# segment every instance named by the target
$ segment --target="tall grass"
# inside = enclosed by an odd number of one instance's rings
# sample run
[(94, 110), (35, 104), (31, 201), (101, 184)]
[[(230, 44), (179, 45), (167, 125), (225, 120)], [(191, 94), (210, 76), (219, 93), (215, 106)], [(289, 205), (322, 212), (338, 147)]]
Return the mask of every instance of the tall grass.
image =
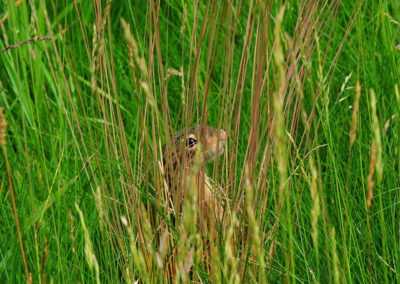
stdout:
[[(400, 170), (398, 67), (399, 8), (397, 1), (287, 1), (139, 1), (61, 1), (55, 3), (41, 0), (1, 4), (0, 68), (0, 101), (7, 124), (0, 162), (0, 233), (0, 282), (167, 282), (214, 282), (219, 283), (264, 282), (366, 282), (389, 283), (399, 281), (400, 245), (398, 204), (400, 196), (398, 184)], [(171, 201), (162, 163), (163, 145), (172, 145), (174, 134), (183, 129), (185, 134), (194, 123), (226, 130), (228, 137), (225, 152), (209, 165), (197, 163), (188, 177), (185, 200)], [(194, 186), (193, 175), (205, 172), (209, 175), (224, 209), (222, 222), (212, 217), (202, 221), (198, 203), (200, 191)]]

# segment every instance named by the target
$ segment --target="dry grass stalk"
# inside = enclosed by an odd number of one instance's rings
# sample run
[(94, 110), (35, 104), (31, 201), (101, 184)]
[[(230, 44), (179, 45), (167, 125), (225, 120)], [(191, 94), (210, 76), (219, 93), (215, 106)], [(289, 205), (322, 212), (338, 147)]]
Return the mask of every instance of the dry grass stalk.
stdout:
[(14, 49), (31, 42), (47, 40), (50, 40), (54, 38), (51, 36), (40, 36), (38, 37), (34, 37), (24, 41), (20, 42), (17, 43), (6, 47), (1, 50), (0, 53), (1, 53), (10, 49)]
[(380, 130), (379, 122), (377, 114), (376, 103), (376, 96), (374, 90), (371, 89), (370, 94), (371, 102), (372, 122), (373, 140), (375, 144), (376, 150), (376, 159), (375, 168), (377, 175), (377, 179), (379, 187), (380, 186), (382, 178), (383, 172), (382, 151), (381, 135)]
[(141, 73), (142, 77), (140, 81), (140, 85), (142, 88), (146, 96), (147, 102), (152, 106), (156, 113), (158, 118), (161, 119), (162, 116), (159, 113), (156, 100), (154, 97), (150, 87), (151, 85), (149, 82), (149, 73), (147, 68), (146, 63), (144, 58), (140, 56), (138, 46), (136, 41), (132, 35), (130, 31), (130, 25), (121, 17), (121, 22), (124, 32), (124, 36), (127, 43), (130, 48), (133, 52), (136, 63)]
[(274, 56), (277, 69), (277, 79), (278, 91), (273, 93), (273, 102), (275, 121), (274, 130), (275, 138), (273, 146), (274, 146), (274, 154), (277, 164), (279, 175), (279, 192), (278, 207), (282, 207), (282, 202), (286, 192), (287, 166), (287, 151), (285, 135), (286, 135), (283, 110), (284, 104), (285, 80), (283, 48), (281, 44), (281, 26), (285, 8), (283, 6), (276, 18), (276, 23), (274, 31), (276, 41), (275, 44), (275, 49)]
[[(291, 136), (289, 132), (287, 134), (290, 140), (292, 146), (295, 150), (297, 155), (296, 156), (300, 163), (300, 168), (310, 188), (310, 193), (312, 201), (311, 214), (311, 221), (312, 233), (311, 233), (314, 246), (316, 250), (316, 257), (319, 262), (318, 228), (318, 222), (320, 214), (320, 201), (317, 178), (318, 180), (318, 174), (316, 166), (314, 160), (313, 155), (311, 150), (309, 160), (309, 165), (311, 173), (311, 178), (306, 171), (304, 163), (306, 156), (302, 159), (299, 154), (299, 150), (292, 136)], [(303, 101), (304, 95), (302, 86), (298, 72), (297, 64), (295, 58), (295, 54), (293, 49), (293, 45), (289, 39), (286, 40), (290, 43), (291, 50), (290, 55), (292, 60), (293, 68), (293, 76), (297, 94), (300, 101)], [(300, 107), (300, 113), (301, 119), (305, 127), (305, 133), (309, 136), (311, 132), (311, 126), (306, 112), (303, 104)]]
[(100, 230), (103, 234), (105, 223), (105, 219), (106, 215), (104, 211), (104, 205), (103, 203), (101, 190), (100, 186), (97, 186), (96, 190), (94, 193), (95, 204), (97, 211), (99, 219)]
[(41, 281), (42, 283), (46, 283), (46, 278), (45, 269), (48, 252), (48, 242), (46, 236), (44, 236), (43, 246), (42, 253), (40, 269), (41, 273)]
[(89, 71), (91, 75), (91, 89), (93, 95), (97, 89), (96, 69), (97, 55), (98, 44), (97, 35), (97, 30), (96, 25), (93, 25), (93, 37), (92, 44), (93, 44), (91, 61), (90, 62)]
[(96, 71), (100, 63), (98, 62), (104, 53), (105, 42), (104, 35), (105, 27), (107, 19), (109, 15), (112, 0), (108, 0), (106, 4), (99, 29), (97, 29), (96, 24), (93, 25), (93, 38), (92, 42), (93, 44), (92, 51), (92, 55), (89, 69), (91, 76), (91, 82), (92, 94), (97, 90), (97, 86)]
[(77, 203), (75, 203), (75, 206), (79, 214), (82, 227), (84, 233), (85, 243), (85, 254), (86, 260), (91, 271), (94, 267), (95, 272), (96, 282), (100, 283), (99, 265), (98, 264), (96, 257), (94, 253), (93, 246), (90, 237), (89, 232), (84, 220), (84, 216)]
[(4, 115), (2, 106), (1, 108), (0, 106), (0, 143), (3, 147), (5, 159), (7, 174), (9, 182), (13, 208), (19, 239), (20, 246), (26, 274), (28, 284), (29, 283), (31, 283), (31, 276), (29, 272), (25, 256), (24, 248), (22, 240), (22, 236), (20, 228), (17, 210), (15, 199), (15, 197), (11, 175), (8, 159), (6, 143), (5, 139), (6, 135), (6, 132), (7, 122)]
[(319, 258), (318, 251), (319, 253), (318, 236), (318, 221), (320, 214), (320, 200), (318, 188), (317, 183), (317, 170), (313, 160), (311, 156), (310, 157), (311, 181), (310, 190), (312, 202), (311, 213), (312, 234), (313, 244), (314, 242), (314, 247), (316, 250), (317, 258)]
[[(278, 192), (278, 198), (276, 206), (277, 217), (273, 229), (273, 234), (276, 234), (280, 223), (282, 211), (285, 203), (289, 206), (287, 175), (288, 157), (286, 138), (286, 127), (284, 117), (284, 107), (286, 84), (285, 63), (283, 49), (281, 42), (281, 28), (285, 7), (284, 5), (280, 10), (276, 18), (275, 28), (274, 26), (275, 43), (274, 58), (277, 71), (276, 74), (276, 79), (278, 90), (273, 92), (273, 112), (275, 121), (273, 127), (273, 149), (275, 161), (276, 160), (279, 179)], [(290, 260), (291, 257), (289, 251), (291, 252), (293, 243), (291, 239), (289, 239), (288, 249), (285, 260), (286, 276), (286, 281), (290, 270), (291, 265), (293, 269), (293, 260)], [(290, 230), (290, 224), (286, 224)], [(275, 250), (271, 246), (270, 250)]]
[(75, 238), (74, 233), (75, 229), (74, 222), (74, 218), (71, 212), (71, 210), (68, 211), (68, 216), (70, 231), (70, 237), (72, 245), (72, 252), (74, 253), (76, 252), (75, 245)]
[(239, 276), (237, 270), (237, 261), (235, 257), (233, 249), (234, 237), (234, 227), (237, 221), (236, 217), (232, 214), (230, 218), (230, 222), (229, 226), (225, 235), (225, 253), (224, 262), (222, 268), (222, 274), (225, 276), (223, 277), (229, 281), (226, 282), (237, 284), (235, 283), (240, 283), (239, 278)]
[(142, 250), (138, 249), (134, 235), (132, 227), (128, 223), (126, 217), (122, 216), (121, 221), (127, 229), (129, 238), (130, 250), (130, 254), (131, 256), (129, 264), (126, 269), (126, 276), (130, 283), (135, 283), (134, 278), (134, 274), (131, 270), (133, 266), (137, 269), (140, 276), (144, 284), (145, 283), (149, 283), (150, 279), (146, 266), (146, 262)]
[(3, 113), (3, 109), (4, 108), (0, 107), (0, 142), (5, 149), (6, 145), (6, 140), (5, 142), (6, 132), (7, 122)]
[(174, 76), (183, 77), (183, 71), (182, 69), (179, 71), (173, 68), (168, 68), (167, 70), (167, 74), (164, 79), (164, 80), (168, 80), (171, 76)]
[(104, 33), (107, 20), (110, 11), (112, 0), (108, 0), (106, 4), (106, 6), (103, 13), (100, 27), (99, 38), (99, 54), (103, 54), (104, 52), (105, 41), (104, 37)]
[(368, 190), (367, 197), (367, 209), (369, 212), (372, 201), (373, 195), (373, 188), (374, 184), (373, 177), (375, 171), (376, 161), (376, 148), (374, 140), (371, 144), (371, 151), (369, 168), (369, 172), (367, 178), (367, 186)]
[(335, 230), (333, 226), (330, 230), (330, 236), (332, 247), (331, 245), (332, 252), (331, 250), (332, 256), (333, 268), (334, 282), (335, 284), (339, 284), (340, 282), (340, 277), (339, 260), (337, 252), (337, 247), (336, 243)]
[(359, 83), (357, 80), (356, 87), (356, 95), (353, 106), (352, 118), (351, 121), (350, 138), (349, 153), (351, 153), (351, 151), (357, 132), (358, 119), (359, 103), (360, 96), (361, 92), (361, 88)]
[(183, 15), (182, 24), (180, 31), (183, 36), (184, 34), (187, 18), (187, 4), (185, 3), (183, 11)]
[(259, 267), (260, 274), (259, 275), (260, 279), (260, 283), (266, 283), (265, 270), (265, 265), (264, 248), (261, 241), (260, 236), (260, 231), (259, 226), (257, 222), (255, 213), (253, 207), (253, 197), (255, 189), (252, 187), (249, 176), (249, 170), (247, 166), (246, 169), (245, 192), (246, 212), (248, 217), (249, 223), (249, 227), (251, 230), (251, 237), (252, 241), (250, 245), (252, 245), (255, 250), (254, 253), (257, 259), (257, 263)]

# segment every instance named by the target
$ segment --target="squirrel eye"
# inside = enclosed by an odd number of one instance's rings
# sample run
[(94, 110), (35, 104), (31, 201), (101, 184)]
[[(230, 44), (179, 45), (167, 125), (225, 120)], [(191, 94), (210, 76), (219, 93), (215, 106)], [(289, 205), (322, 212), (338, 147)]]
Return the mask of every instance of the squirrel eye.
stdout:
[(187, 141), (187, 146), (189, 147), (193, 147), (197, 142), (198, 141), (192, 138), (189, 138)]

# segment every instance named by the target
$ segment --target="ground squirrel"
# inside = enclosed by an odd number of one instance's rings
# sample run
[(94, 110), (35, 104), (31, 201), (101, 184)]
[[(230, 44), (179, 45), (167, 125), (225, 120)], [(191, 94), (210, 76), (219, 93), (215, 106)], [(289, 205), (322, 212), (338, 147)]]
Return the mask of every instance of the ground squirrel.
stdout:
[[(195, 165), (195, 158), (198, 151), (200, 151), (199, 156), (202, 165), (194, 177), (195, 184), (198, 189), (198, 198), (201, 215), (206, 218), (210, 218), (212, 213), (217, 219), (221, 221), (223, 216), (223, 208), (221, 204), (221, 197), (216, 194), (210, 183), (210, 179), (204, 171), (204, 165), (212, 161), (224, 152), (224, 146), (227, 136), (225, 130), (208, 127), (204, 127), (200, 125), (190, 128), (186, 136), (184, 130), (177, 133), (174, 137), (170, 147), (166, 146), (163, 151), (164, 152), (163, 163), (166, 183), (168, 187), (170, 197), (169, 201), (178, 214), (181, 213), (179, 209), (186, 194), (187, 180), (191, 173)], [(181, 198), (176, 198), (181, 194)]]

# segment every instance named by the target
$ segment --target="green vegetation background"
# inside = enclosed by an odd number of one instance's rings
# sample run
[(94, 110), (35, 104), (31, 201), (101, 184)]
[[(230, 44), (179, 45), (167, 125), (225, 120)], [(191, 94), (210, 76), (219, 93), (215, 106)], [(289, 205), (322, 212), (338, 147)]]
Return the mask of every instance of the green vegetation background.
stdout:
[[(114, 226), (120, 228), (119, 216), (128, 214), (112, 203), (116, 200), (126, 203), (122, 178), (131, 175), (124, 160), (113, 159), (111, 143), (124, 144), (119, 135), (124, 134), (136, 183), (145, 164), (154, 169), (156, 162), (141, 142), (142, 129), (139, 109), (150, 111), (143, 92), (139, 103), (135, 78), (140, 78), (138, 65), (132, 70), (120, 17), (128, 21), (140, 54), (148, 62), (153, 58), (151, 83), (158, 107), (162, 110), (161, 82), (156, 43), (150, 41), (149, 34), (154, 33), (154, 20), (151, 16), (150, 1), (113, 1), (111, 5), (104, 32), (106, 61), (100, 61), (104, 66), (96, 69), (97, 87), (104, 90), (105, 112), (91, 86), (92, 75), (91, 64), (94, 26), (101, 18), (106, 4), (103, 0), (99, 11), (98, 1), (55, 1), (23, 1), (17, 8), (12, 1), (0, 3), (1, 17), (8, 16), (1, 27), (0, 49), (34, 37), (50, 35), (49, 25), (55, 40), (37, 40), (0, 53), (0, 100), (7, 122), (7, 153), (27, 266), (34, 283), (53, 280), (57, 282), (92, 282), (97, 278), (86, 262), (84, 234), (75, 202), (82, 210), (100, 269), (101, 282), (128, 280), (121, 266), (125, 255), (113, 244), (117, 235), (128, 244), (129, 237), (126, 230), (110, 230)], [(261, 271), (265, 269), (268, 281), (318, 282), (366, 282), (387, 283), (400, 282), (400, 225), (399, 206), (400, 142), (399, 101), (394, 88), (399, 83), (400, 29), (400, 4), (396, 1), (340, 1), (334, 21), (330, 18), (309, 63), (307, 77), (302, 81), (304, 94), (303, 105), (308, 115), (316, 104), (312, 125), (313, 147), (320, 146), (313, 155), (317, 165), (319, 197), (323, 213), (319, 216), (317, 248), (312, 239), (311, 211), (313, 200), (303, 172), (295, 170), (298, 164), (288, 166), (288, 172), (293, 174), (287, 199), (293, 211), (287, 212), (278, 233), (277, 252), (273, 262), (249, 272), (244, 268), (237, 273), (241, 279), (261, 281)], [(181, 76), (171, 76), (166, 85), (171, 131), (175, 131), (185, 124), (201, 123), (203, 92), (210, 74), (209, 55), (217, 55), (208, 90), (207, 123), (216, 127), (220, 123), (232, 136), (234, 123), (221, 116), (225, 104), (234, 107), (223, 95), (226, 67), (231, 66), (231, 78), (238, 77), (246, 31), (248, 11), (252, 4), (245, 1), (238, 16), (233, 62), (225, 62), (226, 31), (230, 28), (221, 18), (226, 2), (216, 3), (217, 15), (210, 26), (221, 21), (221, 28), (210, 48), (208, 39), (213, 32), (207, 29), (202, 54), (199, 59), (196, 92), (200, 98), (191, 122), (186, 122), (183, 113)], [(199, 39), (208, 3), (200, 3), (195, 15), (193, 2), (162, 1), (158, 7), (159, 40), (164, 75), (169, 67), (178, 70), (182, 67), (186, 80), (195, 60), (195, 49), (192, 40), (193, 34)], [(5, 163), (5, 151), (1, 151), (0, 160), (0, 282), (12, 283), (27, 281)], [(253, 78), (250, 71), (245, 78), (237, 148), (228, 147), (237, 161), (233, 170), (239, 176), (243, 173), (251, 123)], [(367, 210), (368, 176), (370, 170), (371, 142), (374, 138), (370, 89), (375, 90), (382, 147), (382, 180), (375, 174), (371, 209)], [(99, 215), (92, 191), (93, 176), (97, 177), (101, 188), (109, 189), (103, 198), (107, 214), (111, 216), (104, 232), (100, 227)], [(303, 1), (290, 1), (286, 3), (282, 32), (292, 38)], [(258, 220), (269, 220), (260, 234), (265, 242), (261, 247), (265, 260), (270, 256), (267, 234), (271, 229), (276, 199), (269, 199), (264, 217), (254, 208)], [(357, 80), (361, 86), (360, 108), (354, 145), (349, 156), (349, 135)], [(164, 128), (153, 127), (152, 115), (147, 114), (145, 135), (152, 141), (152, 130), (161, 130), (156, 136), (160, 145), (166, 141)], [(267, 40), (270, 46), (275, 40), (273, 27), (280, 8), (279, 2), (268, 8), (271, 21)], [(231, 282), (224, 276), (215, 276), (216, 272), (203, 271), (203, 281)], [(110, 115), (110, 105), (120, 110), (120, 120), (105, 123), (105, 117)], [(254, 68), (255, 37), (253, 33), (248, 70)], [(279, 181), (276, 171), (270, 170), (269, 175), (273, 193)], [(260, 117), (260, 130), (269, 125), (270, 110)], [(105, 138), (105, 127), (116, 128), (114, 140)], [(270, 99), (271, 90), (264, 90), (260, 105), (265, 106)], [(87, 159), (93, 159), (93, 173), (84, 171)], [(272, 82), (276, 69), (270, 68), (269, 89), (277, 88)], [(236, 261), (253, 266), (251, 257), (242, 260), (239, 253)], [(305, 127), (300, 123), (295, 142), (300, 140)], [(184, 33), (181, 33), (185, 4), (187, 11)], [(135, 279), (144, 277), (131, 265)], [(155, 212), (143, 197), (147, 212)], [(227, 252), (220, 244), (222, 263)], [(322, 96), (316, 101), (314, 94), (318, 88)], [(265, 137), (257, 142), (262, 148), (267, 141)], [(288, 130), (292, 114), (288, 114), (286, 124)], [(137, 189), (144, 193), (149, 189), (143, 185)], [(321, 68), (321, 58), (326, 55), (326, 64)], [(295, 161), (293, 148), (288, 160)], [(239, 3), (228, 3), (236, 10)], [(197, 27), (192, 29), (196, 18)]]

